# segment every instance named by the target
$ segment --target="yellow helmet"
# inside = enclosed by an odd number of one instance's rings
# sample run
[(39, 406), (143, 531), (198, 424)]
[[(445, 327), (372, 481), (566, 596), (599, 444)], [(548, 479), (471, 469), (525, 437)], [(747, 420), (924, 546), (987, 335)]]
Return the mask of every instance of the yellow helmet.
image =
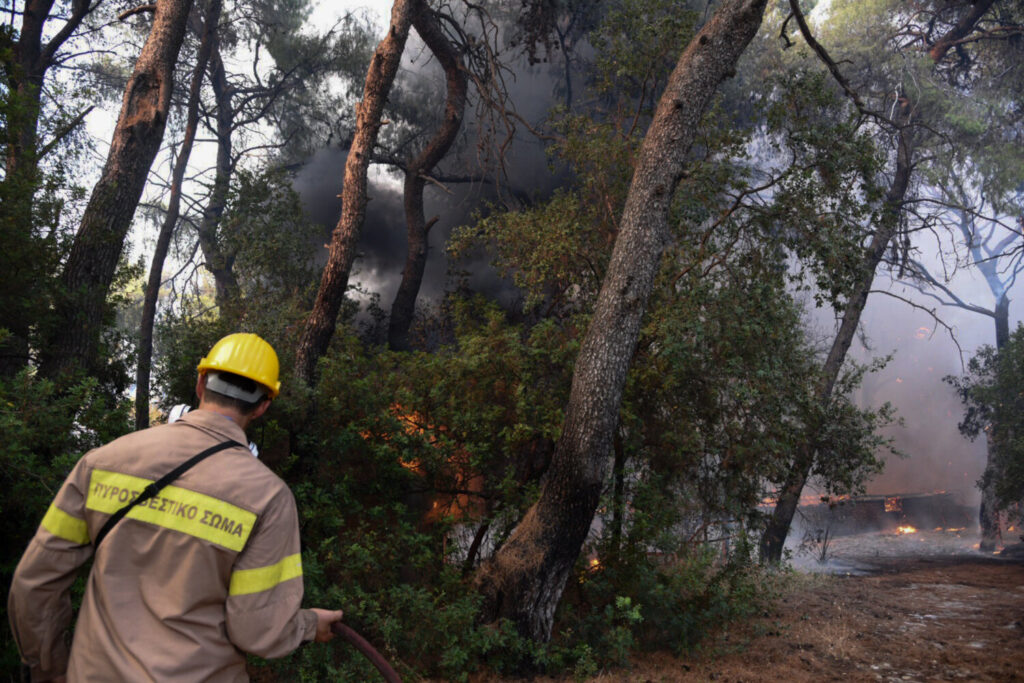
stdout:
[(276, 398), (280, 390), (278, 357), (271, 345), (255, 334), (243, 333), (236, 333), (226, 336), (217, 342), (200, 362), (197, 367), (201, 375), (209, 371), (223, 371), (233, 373), (251, 379), (267, 388), (270, 398)]

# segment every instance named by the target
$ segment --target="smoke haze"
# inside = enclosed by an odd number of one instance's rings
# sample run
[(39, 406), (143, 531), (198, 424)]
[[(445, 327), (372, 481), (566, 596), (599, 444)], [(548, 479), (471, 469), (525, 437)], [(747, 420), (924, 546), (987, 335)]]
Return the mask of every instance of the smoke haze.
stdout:
[[(971, 442), (960, 435), (957, 426), (963, 415), (963, 406), (944, 376), (962, 374), (967, 360), (984, 344), (995, 344), (992, 319), (955, 308), (939, 307), (936, 313), (953, 328), (960, 350), (947, 332), (928, 313), (879, 292), (871, 295), (860, 326), (869, 349), (856, 340), (849, 357), (862, 363), (891, 354), (893, 358), (882, 371), (867, 376), (855, 399), (861, 407), (876, 407), (887, 401), (895, 405), (904, 424), (891, 426), (886, 432), (906, 458), (888, 457), (885, 471), (868, 483), (869, 494), (922, 493), (943, 490), (958, 494), (966, 504), (976, 504), (979, 498), (976, 483), (984, 470), (986, 454), (984, 440)], [(361, 232), (358, 258), (350, 281), (380, 295), (381, 306), (390, 308), (407, 254), (400, 177), (375, 168), (371, 168), (366, 221)], [(440, 217), (429, 236), (429, 255), (419, 302), (440, 300), (449, 284), (444, 246), (454, 227), (471, 222), (474, 215), (497, 197), (494, 183), (448, 184), (449, 195), (433, 185), (427, 186), (425, 215)], [(325, 246), (341, 211), (339, 198), (347, 149), (331, 148), (318, 151), (298, 173), (294, 183), (310, 216), (322, 226)], [(537, 199), (549, 195), (560, 177), (551, 171), (541, 143), (520, 131), (505, 160), (507, 174), (501, 181), (508, 196)], [(555, 81), (547, 67), (529, 69), (521, 64), (509, 81), (510, 97), (524, 119), (540, 122), (551, 104)], [(461, 155), (442, 161), (443, 169), (481, 175), (475, 143), (482, 125), (471, 102), (467, 107)], [(471, 273), (470, 287), (506, 305), (517, 297), (511, 285), (497, 277), (483, 257), (464, 265)], [(406, 59), (400, 77), (432, 79), (443, 90), (443, 75), (412, 33)], [(910, 288), (891, 284), (880, 274), (875, 284), (931, 310), (937, 303)], [(964, 298), (991, 307), (991, 294), (982, 282), (962, 281)], [(818, 336), (830, 343), (833, 328), (831, 312), (816, 311)], [(1021, 318), (1019, 306), (1011, 305), (1011, 330)]]

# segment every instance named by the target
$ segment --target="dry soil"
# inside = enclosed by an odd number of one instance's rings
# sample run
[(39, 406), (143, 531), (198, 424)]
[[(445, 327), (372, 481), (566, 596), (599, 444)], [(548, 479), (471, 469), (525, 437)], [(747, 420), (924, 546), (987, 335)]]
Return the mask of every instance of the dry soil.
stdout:
[[(971, 548), (970, 539), (925, 534), (908, 539), (883, 534), (866, 539), (837, 539), (831, 573), (800, 573), (786, 585), (780, 601), (758, 618), (730, 630), (699, 655), (679, 659), (660, 653), (637, 658), (629, 669), (603, 672), (590, 681), (715, 681), (732, 683), (770, 681), (793, 683), (831, 681), (1024, 681), (1024, 562), (981, 554)], [(537, 682), (572, 680), (541, 678)]]

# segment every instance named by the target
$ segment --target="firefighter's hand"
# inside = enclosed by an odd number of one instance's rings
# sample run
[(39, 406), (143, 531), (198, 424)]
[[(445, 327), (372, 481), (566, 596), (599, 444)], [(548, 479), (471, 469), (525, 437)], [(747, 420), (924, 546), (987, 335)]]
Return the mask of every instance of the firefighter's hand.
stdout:
[(332, 624), (341, 620), (343, 616), (343, 611), (339, 610), (327, 610), (315, 608), (311, 608), (317, 617), (317, 628), (315, 641), (325, 643), (333, 639), (335, 635), (330, 628)]

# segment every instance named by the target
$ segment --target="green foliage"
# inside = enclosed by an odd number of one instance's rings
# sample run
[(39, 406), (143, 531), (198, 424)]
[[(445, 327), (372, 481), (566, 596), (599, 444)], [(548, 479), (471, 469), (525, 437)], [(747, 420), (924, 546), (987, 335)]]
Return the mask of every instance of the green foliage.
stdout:
[(639, 102), (650, 115), (668, 76), (678, 60), (680, 52), (694, 32), (698, 16), (694, 10), (680, 9), (680, 3), (669, 0), (623, 0), (613, 4), (599, 27), (589, 36), (596, 50), (593, 87), (595, 91)]
[[(165, 409), (180, 403), (191, 403), (194, 397), (195, 366), (216, 340), (229, 333), (240, 331), (256, 333), (271, 343), (278, 352), (283, 386), (294, 386), (290, 375), (294, 362), (295, 330), (310, 305), (320, 276), (312, 260), (322, 244), (321, 229), (306, 218), (298, 196), (285, 176), (278, 172), (254, 173), (240, 170), (233, 181), (219, 228), (222, 249), (231, 256), (239, 290), (223, 311), (211, 312), (209, 296), (202, 291), (184, 298), (177, 306), (163, 314), (158, 320), (154, 337), (154, 395), (159, 406)], [(272, 417), (279, 413), (276, 403)]]
[[(125, 433), (130, 429), (130, 403), (123, 398), (112, 401), (108, 393), (100, 391), (97, 380), (88, 378), (58, 390), (52, 382), (37, 378), (27, 370), (9, 378), (0, 378), (0, 469), (0, 485), (7, 493), (0, 500), (0, 537), (3, 541), (0, 557), (0, 579), (6, 592), (17, 563), (57, 491), (74, 464), (85, 452)], [(3, 650), (0, 656), (0, 677), (12, 680), (17, 679), (18, 658), (8, 624), (5, 600), (0, 608), (0, 638)]]
[(319, 279), (319, 272), (312, 261), (322, 246), (322, 227), (314, 224), (305, 215), (299, 197), (284, 174), (280, 172), (253, 173), (244, 170), (235, 174), (219, 229), (222, 247), (228, 253), (235, 254), (234, 269), (242, 288), (242, 306), (259, 301), (282, 300), (289, 296), (300, 301), (308, 301), (312, 295), (311, 289)]
[(866, 373), (881, 371), (891, 358), (882, 358), (866, 366), (852, 364), (839, 376), (830, 401), (819, 409), (814, 418), (816, 422), (815, 443), (818, 454), (812, 472), (827, 493), (844, 495), (862, 493), (866, 482), (874, 475), (882, 471), (884, 464), (881, 454), (887, 452), (898, 457), (904, 457), (903, 453), (893, 447), (892, 439), (880, 435), (892, 423), (901, 424), (894, 407), (888, 402), (876, 409), (862, 409), (857, 407), (850, 398), (861, 384)]
[(1021, 388), (1024, 384), (1024, 327), (1018, 325), (1004, 346), (1000, 350), (984, 345), (968, 363), (968, 373), (961, 377), (949, 376), (944, 379), (956, 389), (965, 406), (965, 415), (959, 426), (961, 433), (972, 439), (984, 434), (990, 451), (989, 466), (980, 485), (993, 485), (999, 505), (1003, 507), (1018, 503), (1024, 498), (1024, 395)]
[[(628, 655), (636, 650), (668, 649), (678, 654), (687, 653), (713, 642), (733, 621), (745, 618), (763, 609), (773, 595), (765, 589), (767, 577), (749, 561), (748, 548), (740, 546), (728, 557), (713, 545), (702, 545), (667, 554), (638, 552), (601, 556), (601, 561), (580, 570), (577, 579), (567, 590), (559, 618), (572, 626), (561, 633), (555, 644), (584, 643), (590, 650), (594, 665), (601, 668), (628, 666)], [(617, 594), (628, 586), (630, 597)]]
[[(471, 589), (472, 571), (500, 544), (535, 498), (562, 425), (578, 345), (609, 260), (643, 128), (697, 16), (665, 0), (630, 0), (611, 4), (592, 40), (598, 54), (591, 80), (594, 111), (558, 113), (553, 158), (572, 169), (572, 183), (525, 210), (497, 212), (461, 230), (448, 247), (455, 257), (483, 247), (523, 293), (526, 316), (474, 298), (449, 297), (436, 316), (447, 334), (431, 352), (393, 353), (371, 345), (343, 318), (312, 390), (291, 378), (294, 346), (319, 275), (312, 259), (322, 242), (284, 176), (248, 171), (234, 176), (219, 235), (239, 280), (238, 300), (214, 314), (204, 293), (189, 297), (164, 313), (157, 336), (157, 392), (163, 407), (192, 400), (196, 362), (224, 333), (254, 331), (273, 343), (281, 358), (283, 393), (254, 434), (264, 460), (290, 483), (300, 505), (307, 603), (344, 608), (348, 620), (407, 675), (463, 680), (483, 666), (504, 673), (529, 660), (542, 668), (584, 678), (627, 661), (637, 649), (690, 650), (759, 607), (766, 596), (746, 539), (759, 523), (758, 506), (768, 488), (782, 479), (795, 450), (816, 432), (822, 457), (815, 473), (834, 489), (852, 489), (877, 466), (875, 430), (887, 414), (862, 413), (840, 399), (824, 407), (814, 402), (818, 368), (791, 292), (790, 264), (797, 261), (824, 301), (839, 302), (856, 274), (864, 227), (878, 216), (880, 155), (824, 78), (798, 70), (767, 80), (758, 94), (764, 123), (755, 129), (722, 101), (703, 120), (690, 167), (672, 203), (672, 235), (629, 374), (614, 444), (616, 459), (599, 511), (601, 530), (589, 544), (556, 616), (555, 640), (547, 646), (523, 641), (507, 623), (479, 625), (480, 598)], [(99, 413), (72, 410), (99, 400), (93, 384), (77, 385), (64, 395), (24, 375), (29, 400), (5, 384), (0, 416), (14, 443), (28, 444), (5, 455), (11, 481), (29, 471), (56, 482), (71, 461), (37, 454), (71, 453), (115, 435), (124, 419), (120, 407), (103, 422)], [(369, 679), (370, 665), (350, 647), (305, 647), (283, 662), (252, 661), (261, 675), (282, 680)], [(272, 2), (257, 6), (253, 15), (277, 19), (294, 10), (285, 31), (266, 42), (277, 61), (304, 70), (309, 45), (292, 34), (306, 3)], [(275, 104), (282, 127), (297, 125), (315, 92)], [(225, 33), (226, 46), (239, 46), (262, 29), (239, 24)], [(31, 502), (36, 520), (53, 491), (40, 483)], [(757, 144), (783, 163), (758, 169)]]

